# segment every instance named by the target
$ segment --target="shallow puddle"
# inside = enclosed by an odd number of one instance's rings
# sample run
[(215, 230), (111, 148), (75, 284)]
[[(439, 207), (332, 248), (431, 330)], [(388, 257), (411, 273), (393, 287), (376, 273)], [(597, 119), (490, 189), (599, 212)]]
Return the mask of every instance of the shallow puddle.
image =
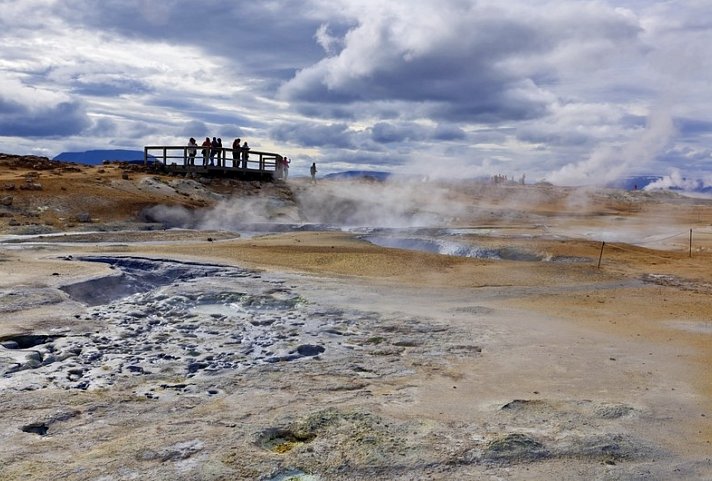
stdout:
[(511, 248), (488, 248), (470, 245), (449, 240), (417, 237), (381, 236), (376, 235), (372, 236), (364, 236), (363, 239), (373, 244), (383, 247), (411, 250), (453, 256), (495, 260), (539, 261), (543, 260), (543, 256), (536, 254)]

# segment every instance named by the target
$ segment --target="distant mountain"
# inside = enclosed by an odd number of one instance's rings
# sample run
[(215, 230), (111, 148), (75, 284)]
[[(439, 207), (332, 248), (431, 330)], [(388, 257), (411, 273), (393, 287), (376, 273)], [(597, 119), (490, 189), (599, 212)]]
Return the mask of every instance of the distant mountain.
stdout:
[(374, 171), (343, 171), (345, 172), (340, 172), (328, 174), (323, 177), (326, 179), (338, 180), (343, 179), (362, 179), (369, 180), (384, 181), (388, 179), (392, 174), (388, 172)]
[(104, 161), (117, 161), (128, 162), (137, 161), (144, 162), (144, 152), (141, 150), (133, 150), (115, 149), (113, 150), (90, 150), (82, 152), (63, 152), (56, 156), (53, 160), (94, 165), (100, 164)]
[(607, 187), (628, 190), (633, 190), (637, 189), (640, 190), (644, 188), (648, 185), (654, 182), (661, 180), (663, 176), (646, 175), (648, 176), (633, 176), (624, 178), (608, 184)]
[(609, 187), (627, 190), (641, 190), (654, 183), (659, 182), (655, 187), (661, 189), (666, 189), (683, 193), (691, 193), (712, 194), (712, 186), (708, 185), (702, 180), (696, 180), (684, 178), (674, 180), (669, 177), (657, 176), (648, 175), (650, 176), (633, 176), (625, 178), (607, 185)]

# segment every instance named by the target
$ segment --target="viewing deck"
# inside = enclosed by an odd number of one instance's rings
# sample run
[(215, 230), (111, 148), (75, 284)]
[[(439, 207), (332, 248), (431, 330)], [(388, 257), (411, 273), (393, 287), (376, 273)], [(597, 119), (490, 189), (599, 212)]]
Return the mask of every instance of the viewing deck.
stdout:
[[(275, 153), (250, 150), (246, 152), (242, 149), (222, 148), (211, 158), (210, 153), (203, 154), (203, 147), (173, 146), (144, 146), (144, 165), (148, 165), (150, 161), (160, 166), (164, 171), (185, 174), (196, 174), (208, 176), (216, 176), (233, 177), (253, 180), (272, 180), (279, 172), (279, 166), (283, 159), (281, 155)], [(195, 152), (195, 156), (191, 158), (191, 151)]]

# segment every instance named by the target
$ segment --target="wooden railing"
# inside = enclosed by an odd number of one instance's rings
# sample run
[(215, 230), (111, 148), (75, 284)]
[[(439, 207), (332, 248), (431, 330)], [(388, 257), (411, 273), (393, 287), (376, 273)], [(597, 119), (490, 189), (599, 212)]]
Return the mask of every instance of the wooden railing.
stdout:
[(223, 148), (213, 153), (208, 149), (204, 149), (200, 146), (193, 147), (185, 146), (144, 146), (144, 165), (148, 165), (149, 159), (162, 164), (166, 167), (175, 167), (184, 170), (196, 171), (207, 170), (232, 170), (250, 172), (271, 173), (275, 172), (278, 163), (282, 161), (282, 156), (275, 153), (241, 149)]

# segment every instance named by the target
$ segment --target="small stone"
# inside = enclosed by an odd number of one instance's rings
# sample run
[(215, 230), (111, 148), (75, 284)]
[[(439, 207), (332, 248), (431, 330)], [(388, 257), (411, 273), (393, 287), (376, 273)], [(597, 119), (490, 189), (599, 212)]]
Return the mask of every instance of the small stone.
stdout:
[(207, 363), (201, 362), (190, 362), (187, 367), (188, 372), (191, 373), (195, 373), (201, 369), (205, 369), (208, 365)]
[(26, 359), (29, 361), (36, 361), (41, 363), (42, 361), (42, 355), (37, 351), (31, 351), (26, 354)]
[(49, 427), (46, 423), (42, 423), (38, 422), (39, 423), (33, 423), (23, 426), (21, 429), (23, 432), (35, 434), (42, 436), (46, 435)]
[(84, 223), (88, 223), (92, 222), (92, 219), (90, 214), (86, 212), (82, 212), (82, 213), (77, 214), (76, 219), (77, 222)]
[(325, 352), (325, 348), (319, 345), (315, 345), (305, 344), (306, 345), (301, 345), (297, 347), (297, 353), (303, 356), (315, 356)]

